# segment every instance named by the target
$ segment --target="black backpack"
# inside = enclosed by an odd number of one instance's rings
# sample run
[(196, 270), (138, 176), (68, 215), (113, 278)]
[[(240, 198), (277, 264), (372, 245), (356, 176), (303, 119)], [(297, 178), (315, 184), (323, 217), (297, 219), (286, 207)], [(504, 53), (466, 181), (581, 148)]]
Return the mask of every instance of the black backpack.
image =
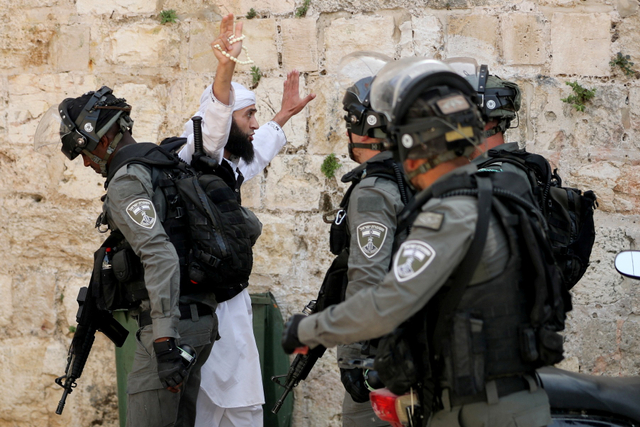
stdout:
[[(386, 387), (396, 394), (403, 394), (418, 383), (426, 387), (433, 378), (430, 358), (441, 353), (440, 346), (446, 336), (450, 314), (455, 312), (465, 290), (479, 262), (486, 239), (490, 211), (497, 213), (506, 232), (515, 234), (523, 267), (521, 289), (527, 289), (529, 322), (520, 326), (520, 352), (522, 360), (532, 368), (555, 364), (563, 359), (563, 337), (558, 333), (564, 329), (567, 312), (572, 310), (571, 296), (566, 287), (554, 258), (554, 251), (545, 231), (545, 220), (523, 178), (512, 172), (500, 172), (480, 171), (475, 174), (460, 173), (438, 182), (417, 195), (400, 216), (400, 223), (405, 227), (413, 222), (426, 202), (434, 197), (444, 198), (458, 196), (478, 197), (478, 223), (472, 244), (456, 272), (455, 284), (448, 289), (441, 289), (438, 295), (416, 314), (389, 334), (381, 338), (374, 366)], [(421, 341), (427, 336), (432, 336), (431, 346)], [(433, 318), (433, 313), (444, 313), (443, 317)]]
[(180, 258), (181, 280), (181, 292), (187, 294), (202, 292), (215, 292), (219, 303), (232, 296), (231, 289), (246, 287), (252, 268), (253, 261), (250, 229), (239, 203), (239, 197), (220, 176), (214, 173), (197, 171), (169, 150), (186, 143), (186, 138), (171, 138), (168, 144), (139, 143), (123, 147), (118, 153), (110, 166), (105, 187), (117, 170), (128, 164), (137, 163), (151, 167), (153, 186), (162, 190), (167, 202), (167, 211), (163, 225)]
[(562, 186), (562, 180), (554, 168), (553, 173), (550, 164), (543, 156), (521, 150), (509, 150), (496, 148), (489, 150), (487, 159), (478, 164), (478, 169), (489, 168), (499, 162), (512, 164), (524, 171), (528, 177), (537, 203), (547, 223), (547, 234), (553, 249), (554, 257), (562, 275), (565, 289), (571, 289), (580, 279), (586, 271), (595, 237), (593, 214), (597, 204), (596, 197), (593, 191), (586, 191)]

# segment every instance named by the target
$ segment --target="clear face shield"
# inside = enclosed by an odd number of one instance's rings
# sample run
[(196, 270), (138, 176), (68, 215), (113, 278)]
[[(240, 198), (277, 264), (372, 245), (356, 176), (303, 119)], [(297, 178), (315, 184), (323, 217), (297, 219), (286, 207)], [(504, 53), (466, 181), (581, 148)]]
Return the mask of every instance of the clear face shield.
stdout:
[(370, 100), (372, 108), (379, 113), (384, 114), (389, 122), (394, 122), (396, 113), (397, 106), (409, 95), (405, 89), (411, 85), (418, 79), (441, 72), (456, 72), (442, 62), (435, 60), (420, 58), (405, 58), (388, 64), (382, 69), (381, 69), (372, 85)]
[(385, 55), (375, 52), (362, 51), (360, 52), (354, 52), (343, 57), (338, 65), (337, 82), (341, 93), (348, 91), (352, 92), (362, 104), (368, 101), (370, 90), (370, 84), (357, 85), (361, 81), (371, 81), (377, 74), (387, 63), (392, 62), (392, 59)]
[[(430, 157), (438, 152), (449, 151), (469, 155), (469, 148), (477, 147), (480, 143), (481, 122), (476, 106), (466, 100), (461, 94), (466, 94), (470, 101), (475, 98), (473, 88), (451, 67), (441, 61), (416, 58), (406, 58), (387, 65), (378, 74), (372, 86), (371, 101), (373, 108), (387, 117), (390, 121), (389, 134), (398, 147), (400, 160), (404, 161), (410, 152), (420, 146), (420, 157)], [(418, 98), (433, 90), (430, 101)], [(411, 116), (408, 109), (412, 110)]]
[[(455, 57), (443, 61), (453, 69), (457, 73), (466, 79), (476, 91), (478, 91), (481, 78), (480, 68), (474, 58), (466, 57)], [(486, 75), (483, 79), (486, 85)]]
[(74, 131), (64, 123), (60, 115), (58, 106), (52, 106), (44, 115), (38, 125), (34, 137), (34, 149), (37, 151), (46, 155), (51, 155), (60, 153), (62, 146), (62, 138), (68, 138)]
[[(477, 92), (479, 101), (477, 105), (486, 121), (506, 119), (510, 121), (518, 118), (517, 112), (520, 107), (521, 94), (518, 85), (512, 82), (504, 80), (494, 75), (489, 75), (488, 69), (487, 65), (478, 65), (475, 59), (466, 57), (449, 58), (445, 62), (453, 68), (457, 73), (465, 78)], [(510, 128), (518, 127), (517, 123)], [(502, 133), (506, 128), (500, 130)]]
[(349, 135), (349, 157), (355, 160), (353, 148), (369, 148), (382, 151), (386, 149), (382, 142), (368, 143), (354, 142), (352, 135), (366, 136), (382, 140), (386, 139), (385, 131), (387, 123), (384, 116), (371, 109), (369, 99), (372, 82), (379, 70), (393, 60), (385, 55), (374, 52), (363, 51), (351, 53), (342, 58), (338, 66), (337, 81), (340, 93), (344, 93), (342, 104), (346, 113), (344, 117)]

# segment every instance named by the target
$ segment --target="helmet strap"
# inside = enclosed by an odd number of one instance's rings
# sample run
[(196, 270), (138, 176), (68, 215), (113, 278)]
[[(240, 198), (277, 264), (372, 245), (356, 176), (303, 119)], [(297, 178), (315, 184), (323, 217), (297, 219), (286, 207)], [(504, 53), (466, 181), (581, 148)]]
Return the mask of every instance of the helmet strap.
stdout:
[(349, 130), (347, 131), (349, 139), (348, 149), (348, 153), (351, 160), (356, 161), (355, 156), (353, 150), (352, 143), (353, 145), (352, 138), (352, 134), (351, 130)]
[(353, 148), (357, 148), (368, 149), (378, 151), (386, 151), (387, 149), (384, 143), (383, 142), (369, 143), (355, 143), (351, 142), (349, 143), (349, 147), (350, 153)]
[(110, 143), (105, 154), (104, 158), (101, 158), (87, 150), (83, 150), (84, 154), (100, 167), (100, 170), (103, 177), (107, 177), (107, 164), (109, 159), (123, 136), (123, 134), (121, 130)]
[(469, 157), (474, 151), (475, 147), (469, 146), (464, 148), (464, 152), (461, 154), (459, 149), (446, 151), (433, 158), (425, 159), (427, 161), (411, 172), (407, 171), (405, 167), (405, 174), (409, 180), (410, 180), (419, 175), (427, 172), (439, 165), (446, 162), (450, 161), (458, 157)]
[(503, 133), (509, 128), (510, 120), (504, 119), (500, 119), (496, 125), (492, 128), (485, 131), (483, 131), (483, 135), (486, 139), (498, 133)]

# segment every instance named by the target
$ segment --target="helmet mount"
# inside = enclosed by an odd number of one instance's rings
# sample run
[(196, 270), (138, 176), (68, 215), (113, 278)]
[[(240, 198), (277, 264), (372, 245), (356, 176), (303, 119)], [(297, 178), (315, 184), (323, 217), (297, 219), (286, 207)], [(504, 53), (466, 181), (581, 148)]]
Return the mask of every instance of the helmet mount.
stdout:
[[(78, 155), (83, 154), (99, 165), (103, 175), (106, 176), (106, 166), (109, 159), (122, 137), (123, 132), (132, 130), (133, 122), (129, 115), (131, 108), (123, 98), (115, 98), (110, 87), (104, 86), (97, 91), (88, 93), (79, 98), (68, 98), (59, 103), (58, 110), (60, 121), (60, 137), (62, 144), (62, 152), (71, 160), (75, 159)], [(101, 139), (117, 122), (119, 126), (119, 132), (110, 143), (103, 158), (99, 157), (93, 153), (96, 149)], [(85, 98), (90, 98), (83, 104)]]

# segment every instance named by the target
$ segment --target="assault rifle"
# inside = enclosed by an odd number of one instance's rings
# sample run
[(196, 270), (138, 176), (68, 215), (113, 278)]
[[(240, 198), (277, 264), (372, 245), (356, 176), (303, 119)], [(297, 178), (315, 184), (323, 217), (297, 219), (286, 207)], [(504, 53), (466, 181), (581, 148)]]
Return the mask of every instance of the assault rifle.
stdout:
[[(286, 375), (281, 375), (273, 376), (271, 380), (285, 389), (283, 393), (272, 409), (272, 413), (277, 414), (290, 392), (299, 384), (299, 382), (305, 380), (318, 359), (322, 357), (327, 348), (320, 345), (312, 349), (305, 354), (297, 354)], [(302, 313), (307, 315), (316, 313), (317, 301), (312, 299), (303, 310)], [(285, 378), (284, 383), (280, 382), (281, 378)]]
[[(310, 301), (301, 313), (307, 315), (320, 312), (332, 305), (337, 304), (344, 300), (346, 286), (348, 281), (346, 275), (347, 269), (348, 251), (344, 250), (340, 255), (335, 258), (326, 274), (316, 300)], [(308, 351), (307, 354), (297, 354), (286, 375), (273, 376), (271, 380), (285, 389), (283, 393), (272, 410), (272, 413), (277, 414), (289, 394), (301, 381), (305, 380), (318, 359), (324, 355), (326, 348), (319, 344), (318, 346)], [(283, 384), (281, 378), (286, 378)]]
[(60, 385), (64, 390), (62, 397), (57, 407), (56, 414), (61, 415), (64, 408), (67, 397), (77, 385), (76, 380), (81, 376), (93, 344), (96, 331), (102, 331), (118, 348), (123, 345), (128, 335), (128, 331), (117, 321), (113, 317), (109, 311), (98, 310), (95, 298), (92, 294), (92, 284), (87, 287), (82, 287), (78, 294), (77, 301), (79, 306), (76, 318), (78, 325), (69, 349), (65, 374), (55, 379), (56, 384)]

